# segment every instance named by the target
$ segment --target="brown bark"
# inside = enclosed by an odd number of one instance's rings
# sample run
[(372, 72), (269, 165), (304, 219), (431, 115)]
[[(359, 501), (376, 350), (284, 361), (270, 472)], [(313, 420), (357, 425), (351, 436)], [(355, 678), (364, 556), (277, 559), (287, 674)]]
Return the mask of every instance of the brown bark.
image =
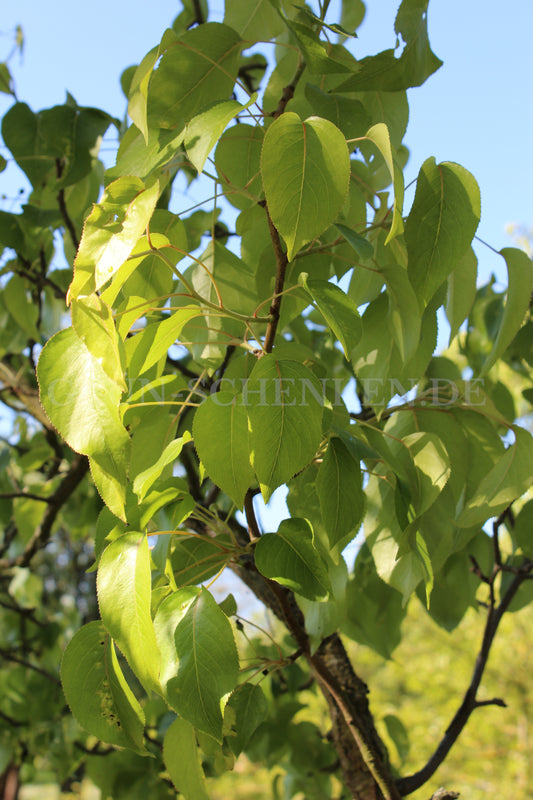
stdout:
[(303, 616), (293, 593), (273, 581), (267, 580), (256, 570), (252, 557), (247, 556), (242, 563), (233, 565), (234, 570), (261, 601), (285, 624), (308, 663), (328, 704), (332, 726), (330, 736), (337, 751), (346, 787), (355, 800), (399, 800), (400, 796), (396, 789), (389, 769), (386, 749), (376, 730), (368, 702), (368, 688), (355, 672), (339, 636), (334, 634), (324, 639), (316, 652), (312, 654)]
[(14, 764), (10, 764), (0, 777), (0, 797), (4, 800), (18, 800), (20, 787), (19, 774), (19, 768)]

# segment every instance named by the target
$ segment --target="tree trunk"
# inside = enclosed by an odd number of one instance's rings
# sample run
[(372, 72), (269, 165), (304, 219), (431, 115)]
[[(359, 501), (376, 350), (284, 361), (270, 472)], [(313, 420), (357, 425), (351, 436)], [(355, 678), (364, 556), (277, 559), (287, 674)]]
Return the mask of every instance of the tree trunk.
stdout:
[(10, 763), (0, 778), (0, 797), (3, 800), (18, 800), (20, 787), (19, 774), (19, 767), (12, 763)]

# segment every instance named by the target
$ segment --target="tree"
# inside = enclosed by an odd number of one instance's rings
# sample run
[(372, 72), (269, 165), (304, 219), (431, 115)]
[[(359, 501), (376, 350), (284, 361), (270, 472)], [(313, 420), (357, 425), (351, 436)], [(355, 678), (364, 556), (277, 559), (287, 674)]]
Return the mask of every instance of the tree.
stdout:
[[(533, 267), (526, 253), (511, 247), (501, 251), (509, 276), (507, 291), (476, 285), (477, 259), (471, 247), (481, 214), (475, 177), (457, 163), (422, 163), (411, 210), (403, 212), (407, 88), (420, 85), (442, 64), (429, 45), (425, 0), (403, 0), (394, 25), (405, 46), (356, 61), (349, 46), (365, 10), (361, 0), (344, 3), (340, 23), (328, 18), (329, 1), (307, 6), (277, 0), (227, 1), (225, 23), (209, 23), (206, 2), (188, 0), (159, 45), (121, 76), (131, 122), (68, 101), (39, 113), (16, 101), (1, 121), (4, 143), (33, 186), (29, 201), (17, 212), (1, 211), (2, 276), (1, 400), (14, 414), (15, 433), (5, 440), (0, 506), (4, 528), (1, 558), (2, 666), (1, 747), (4, 797), (14, 797), (21, 782), (52, 774), (66, 789), (88, 774), (106, 797), (206, 798), (206, 778), (231, 770), (240, 753), (268, 767), (281, 763), (286, 778), (274, 780), (275, 797), (398, 799), (420, 789), (435, 791), (434, 775), (475, 709), (505, 702), (482, 695), (481, 680), (501, 617), (531, 600), (533, 443), (525, 421), (533, 403), (531, 298)], [(409, 733), (396, 715), (370, 710), (367, 686), (345, 646), (351, 639), (389, 659), (401, 639), (407, 604), (420, 601), (439, 626), (453, 631), (470, 607), (480, 607), (481, 642), (470, 683), (433, 755), (412, 774), (401, 774), (388, 756), (383, 731), (400, 752)], [(211, 586), (224, 569), (232, 570), (267, 608), (276, 626), (257, 637), (233, 597), (214, 597)], [(255, 508), (285, 485), (290, 516), (274, 531), (262, 530)], [(201, 209), (176, 208), (172, 189), (178, 177), (206, 189)], [(121, 137), (116, 163), (105, 171), (97, 156), (100, 139), (111, 125)], [(436, 357), (438, 317), (450, 326), (449, 351)], [(365, 537), (351, 566), (341, 554), (362, 528)], [(271, 74), (262, 41), (276, 41)], [(2, 67), (4, 90), (12, 91), (8, 66)]]

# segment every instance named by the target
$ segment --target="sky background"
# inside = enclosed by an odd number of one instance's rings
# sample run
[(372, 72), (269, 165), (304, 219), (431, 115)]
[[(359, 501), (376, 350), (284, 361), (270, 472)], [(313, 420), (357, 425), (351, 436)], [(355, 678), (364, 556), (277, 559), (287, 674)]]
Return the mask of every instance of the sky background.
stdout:
[[(424, 86), (409, 91), (410, 121), (405, 142), (411, 152), (405, 183), (413, 180), (426, 157), (459, 162), (473, 173), (481, 188), (482, 214), (478, 235), (497, 250), (512, 243), (505, 229), (507, 223), (533, 225), (533, 95), (531, 85), (533, 74), (533, 0), (514, 0), (431, 0), (428, 14), (430, 40), (434, 51), (445, 64)], [(9, 63), (19, 100), (27, 102), (36, 111), (64, 102), (67, 89), (81, 105), (99, 107), (121, 118), (127, 105), (118, 80), (123, 69), (138, 62), (156, 44), (181, 8), (179, 0), (94, 0), (88, 5), (66, 0), (4, 0), (0, 25), (0, 61), (11, 51), (15, 26), (21, 24), (26, 42), (22, 61), (17, 53)], [(394, 19), (400, 0), (367, 0), (367, 15), (354, 44), (354, 54), (359, 58), (395, 46)], [(485, 282), (493, 271), (504, 284), (506, 276), (503, 259), (476, 242), (481, 281)], [(23, 181), (12, 168), (0, 174), (0, 208), (11, 209)], [(223, 20), (223, 0), (214, 0), (210, 20)], [(13, 99), (0, 94), (0, 115), (5, 114)], [(328, 20), (334, 21), (338, 0), (333, 0)], [(407, 208), (414, 195), (412, 188), (406, 196)], [(283, 502), (273, 503), (283, 513)], [(105, 150), (113, 150), (112, 142), (105, 145)]]

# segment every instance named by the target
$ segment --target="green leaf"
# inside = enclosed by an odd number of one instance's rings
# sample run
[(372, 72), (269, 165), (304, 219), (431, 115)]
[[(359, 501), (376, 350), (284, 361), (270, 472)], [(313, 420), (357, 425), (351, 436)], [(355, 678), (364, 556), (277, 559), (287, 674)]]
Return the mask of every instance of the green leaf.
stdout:
[(163, 745), (163, 758), (173, 783), (178, 792), (187, 800), (209, 800), (205, 783), (205, 777), (202, 769), (194, 727), (184, 719), (177, 717), (168, 729), (165, 735)]
[(231, 27), (218, 23), (206, 23), (187, 31), (165, 49), (151, 77), (148, 90), (148, 127), (170, 129), (178, 131), (203, 108), (219, 100), (226, 100), (231, 96), (238, 71), (240, 55), (243, 44), (240, 37)]
[(150, 556), (147, 537), (139, 533), (126, 533), (108, 545), (101, 557), (97, 577), (98, 602), (103, 623), (110, 634), (126, 657), (131, 667), (145, 688), (161, 694), (161, 687), (159, 681), (160, 657), (150, 612), (151, 582)]
[(242, 105), (235, 100), (222, 101), (211, 106), (198, 114), (190, 120), (186, 127), (184, 143), (187, 153), (193, 165), (200, 174), (203, 169), (208, 156), (229, 123), (233, 119), (241, 112), (250, 106), (258, 97), (254, 94), (246, 104)]
[(81, 628), (74, 636), (64, 652), (61, 667), (61, 680), (67, 702), (80, 725), (99, 740), (121, 747), (127, 747), (141, 754), (146, 754), (143, 737), (145, 721), (143, 711), (126, 682), (119, 666), (113, 642), (100, 621), (93, 621)]
[(141, 503), (151, 487), (168, 465), (175, 462), (182, 450), (185, 443), (192, 438), (187, 430), (182, 437), (175, 439), (167, 445), (156, 462), (147, 469), (136, 475), (133, 484), (133, 490), (138, 497)]
[(255, 558), (257, 569), (266, 577), (274, 580), (311, 600), (326, 598), (331, 590), (330, 580), (326, 566), (313, 543), (313, 532), (308, 520), (294, 518), (282, 521), (277, 532), (262, 535), (256, 545)]
[(457, 520), (457, 524), (462, 528), (484, 523), (489, 517), (496, 517), (509, 505), (530, 488), (533, 471), (533, 439), (529, 432), (518, 426), (511, 426), (515, 436), (515, 442), (509, 446), (502, 457), (481, 481), (474, 495), (468, 502)]
[(300, 273), (300, 283), (306, 290), (343, 348), (346, 358), (350, 359), (353, 350), (361, 338), (362, 328), (360, 317), (355, 303), (337, 286), (327, 281), (319, 280), (309, 280), (306, 273)]
[(447, 161), (437, 165), (434, 158), (429, 158), (423, 164), (418, 177), (414, 202), (405, 225), (405, 237), (408, 253), (408, 274), (414, 289), (420, 300), (426, 304), (445, 280), (453, 271), (471, 243), (480, 219), (480, 196), (478, 186), (473, 176), (459, 165)]
[(477, 267), (478, 263), (474, 250), (470, 247), (459, 260), (455, 268), (448, 278), (448, 289), (445, 307), (446, 315), (450, 325), (449, 343), (455, 338), (461, 325), (468, 316), (470, 312), (475, 299), (476, 291)]
[(127, 388), (123, 373), (122, 361), (119, 348), (119, 342), (111, 310), (97, 294), (86, 295), (72, 301), (72, 325), (78, 336), (109, 377), (125, 392)]
[(290, 262), (296, 253), (304, 244), (317, 237), (334, 221), (341, 210), (348, 191), (350, 164), (348, 149), (342, 133), (333, 123), (318, 117), (311, 117), (303, 122), (294, 112), (286, 112), (271, 124), (265, 135), (261, 157), (261, 173), (270, 217), (287, 245), (287, 257)]
[(430, 0), (403, 0), (396, 17), (395, 32), (402, 37), (406, 47), (398, 58), (392, 48), (376, 55), (361, 59), (358, 63), (358, 71), (336, 88), (338, 92), (351, 92), (365, 90), (381, 90), (387, 92), (396, 92), (423, 84), (427, 78), (441, 66), (442, 62), (432, 51), (429, 43), (427, 27), (427, 8)]
[(235, 395), (227, 390), (209, 396), (196, 411), (193, 426), (193, 434), (196, 450), (209, 476), (232, 500), (242, 511), (245, 493), (255, 482), (255, 474), (250, 461), (250, 447), (248, 441), (248, 423), (247, 408), (243, 405), (242, 394)]
[(316, 483), (322, 517), (328, 534), (329, 542), (332, 548), (348, 534), (353, 532), (354, 536), (363, 515), (364, 507), (364, 495), (362, 487), (362, 477), (359, 463), (354, 458), (340, 438), (332, 437), (329, 442), (328, 448), (321, 464)]
[(238, 124), (224, 132), (219, 141), (215, 153), (215, 166), (225, 192), (225, 196), (231, 204), (240, 209), (246, 208), (260, 199), (262, 195), (262, 186), (260, 168), (261, 151), (264, 137), (264, 129), (259, 126), (253, 126), (245, 124)]
[(524, 251), (516, 248), (504, 248), (500, 252), (506, 263), (508, 275), (508, 285), (506, 302), (496, 340), (490, 354), (484, 363), (481, 374), (486, 374), (503, 354), (520, 328), (525, 315), (530, 305), (531, 295), (533, 288), (533, 262)]
[(272, 39), (279, 35), (284, 29), (283, 21), (269, 0), (249, 0), (245, 3), (240, 0), (225, 0), (225, 10), (224, 23), (238, 31), (249, 47), (252, 42)]
[(322, 435), (323, 394), (321, 385), (311, 370), (297, 362), (276, 359), (275, 354), (263, 355), (255, 365), (243, 391), (243, 400), (248, 412), (252, 464), (260, 484), (263, 496), (266, 502), (274, 490), (306, 466), (314, 456), (319, 445)]
[(231, 625), (227, 617), (207, 590), (203, 588), (178, 625), (175, 634), (176, 650), (179, 661), (178, 675), (167, 683), (167, 698), (178, 713), (198, 729), (211, 736), (218, 742), (222, 742), (223, 705), (236, 684), (238, 676), (238, 656)]
[(229, 737), (229, 744), (235, 756), (239, 755), (245, 748), (252, 735), (259, 725), (267, 718), (268, 710), (268, 703), (261, 687), (250, 683), (246, 683), (237, 687), (228, 700), (228, 707), (234, 711), (236, 720), (235, 726)]
[(39, 341), (40, 335), (36, 326), (39, 315), (39, 310), (37, 306), (28, 295), (26, 287), (26, 281), (18, 275), (14, 274), (3, 288), (3, 295), (5, 302), (10, 314), (16, 322), (22, 329), (28, 338)]
[(13, 85), (13, 81), (7, 65), (4, 61), (0, 65), (0, 92), (10, 95), (14, 95)]
[(117, 516), (124, 518), (124, 512), (130, 439), (120, 419), (118, 409), (122, 392), (78, 337), (73, 329), (69, 328), (58, 333), (47, 343), (42, 352), (37, 367), (41, 403), (52, 423), (74, 451), (90, 456), (95, 461), (97, 473), (104, 479), (99, 488), (103, 493), (103, 500)]
[(367, 131), (364, 138), (372, 142), (381, 154), (384, 160), (392, 182), (395, 197), (394, 202), (392, 224), (384, 244), (389, 242), (396, 236), (403, 232), (403, 225), (402, 214), (404, 194), (404, 183), (402, 170), (392, 149), (388, 128), (384, 123), (377, 123)]
[(138, 240), (144, 232), (154, 210), (159, 194), (159, 185), (157, 180), (150, 188), (146, 188), (142, 181), (136, 177), (124, 176), (110, 184), (106, 189), (100, 203), (94, 206), (84, 225), (83, 234), (74, 264), (74, 277), (68, 291), (67, 302), (100, 289), (115, 273), (127, 259)]

